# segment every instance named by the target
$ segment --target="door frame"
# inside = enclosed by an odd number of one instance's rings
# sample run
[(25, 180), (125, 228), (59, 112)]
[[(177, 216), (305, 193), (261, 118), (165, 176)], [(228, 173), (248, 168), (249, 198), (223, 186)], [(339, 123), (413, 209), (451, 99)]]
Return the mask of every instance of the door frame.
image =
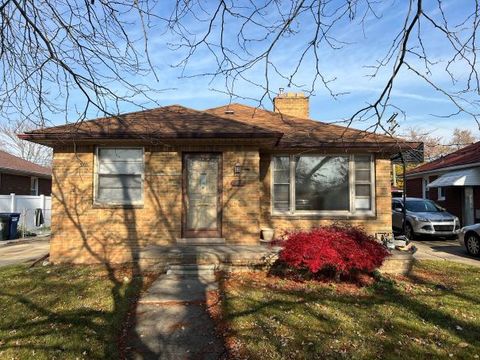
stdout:
[[(183, 152), (182, 155), (182, 218), (181, 222), (182, 230), (182, 238), (222, 238), (222, 212), (223, 208), (222, 205), (223, 183), (223, 157), (221, 152)], [(187, 193), (188, 175), (186, 163), (189, 156), (194, 156), (196, 155), (200, 155), (218, 158), (217, 164), (218, 166), (217, 175), (217, 230), (210, 230), (202, 229), (194, 231), (187, 229)]]
[[(463, 197), (463, 210), (463, 224), (461, 225), (466, 226), (471, 225), (475, 223), (475, 203), (473, 187), (471, 186), (466, 186), (465, 188), (464, 186)], [(471, 198), (471, 204), (469, 201)]]

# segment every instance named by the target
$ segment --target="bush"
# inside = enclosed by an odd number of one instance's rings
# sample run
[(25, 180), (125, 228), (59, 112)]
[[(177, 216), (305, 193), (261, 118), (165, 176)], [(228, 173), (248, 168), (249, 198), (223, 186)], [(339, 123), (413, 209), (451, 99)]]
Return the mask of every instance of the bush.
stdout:
[(309, 231), (286, 232), (279, 256), (279, 261), (288, 267), (297, 271), (301, 274), (320, 275), (335, 277), (358, 275), (358, 273), (369, 273), (381, 266), (384, 260), (389, 254), (386, 248), (361, 228), (334, 225), (316, 228)]

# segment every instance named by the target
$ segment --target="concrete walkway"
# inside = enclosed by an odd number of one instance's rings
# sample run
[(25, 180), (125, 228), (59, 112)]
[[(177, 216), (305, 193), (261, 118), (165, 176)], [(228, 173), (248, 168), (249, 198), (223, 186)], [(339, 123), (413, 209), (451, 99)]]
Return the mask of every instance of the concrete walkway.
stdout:
[(163, 275), (153, 283), (151, 287), (140, 300), (137, 308), (135, 329), (130, 337), (133, 359), (160, 359), (164, 360), (177, 359), (221, 359), (225, 352), (222, 340), (216, 336), (213, 322), (206, 311), (206, 292), (217, 289), (217, 283), (213, 274), (190, 274), (185, 276), (177, 275)]
[(457, 240), (448, 240), (436, 239), (434, 240), (418, 240), (412, 241), (418, 250), (414, 255), (415, 258), (420, 260), (424, 259), (429, 260), (447, 260), (465, 264), (480, 267), (480, 258), (477, 258), (469, 256), (464, 247), (460, 246)]
[(43, 237), (41, 238), (30, 238), (24, 241), (20, 240), (11, 241), (11, 242), (0, 245), (0, 266), (4, 266), (31, 262), (49, 253), (49, 237)]

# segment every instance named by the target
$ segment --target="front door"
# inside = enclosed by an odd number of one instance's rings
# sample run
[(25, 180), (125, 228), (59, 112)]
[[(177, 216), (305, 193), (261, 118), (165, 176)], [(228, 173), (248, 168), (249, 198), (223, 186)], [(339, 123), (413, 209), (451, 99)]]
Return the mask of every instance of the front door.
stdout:
[(214, 153), (190, 153), (184, 154), (183, 161), (183, 218), (182, 223), (183, 237), (188, 238), (202, 237), (217, 238), (221, 237), (221, 186), (222, 182), (221, 165), (221, 155)]

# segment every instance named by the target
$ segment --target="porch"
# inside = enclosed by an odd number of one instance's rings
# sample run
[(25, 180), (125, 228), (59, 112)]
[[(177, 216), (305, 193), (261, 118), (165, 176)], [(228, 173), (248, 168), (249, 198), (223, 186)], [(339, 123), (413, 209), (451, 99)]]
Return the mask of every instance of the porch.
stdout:
[[(252, 271), (265, 269), (275, 261), (281, 248), (277, 246), (261, 245), (241, 245), (216, 244), (212, 245), (196, 245), (148, 246), (139, 251), (139, 266), (145, 270), (155, 269), (162, 272), (175, 271), (181, 275), (209, 273), (218, 270), (230, 272)], [(391, 256), (386, 259), (379, 271), (389, 274), (406, 274), (410, 272), (414, 261), (412, 253), (393, 250)]]
[(142, 269), (154, 269), (167, 272), (172, 266), (207, 266), (217, 270), (233, 271), (252, 270), (262, 268), (274, 262), (277, 258), (280, 247), (265, 245), (239, 245), (223, 244), (201, 245), (184, 245), (179, 244), (169, 246), (149, 245), (141, 249), (139, 253), (139, 262)]

